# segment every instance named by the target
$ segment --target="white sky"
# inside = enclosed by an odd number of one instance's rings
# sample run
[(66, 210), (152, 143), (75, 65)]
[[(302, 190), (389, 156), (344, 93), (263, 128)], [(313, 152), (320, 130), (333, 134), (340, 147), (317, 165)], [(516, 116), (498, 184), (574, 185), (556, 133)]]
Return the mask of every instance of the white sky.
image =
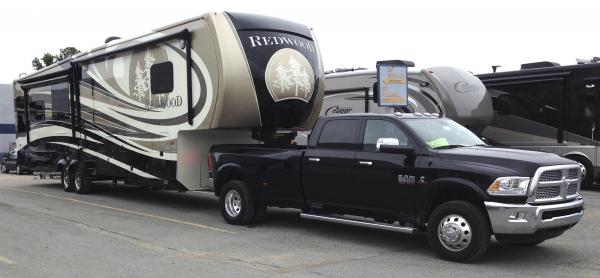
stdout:
[(521, 63), (548, 60), (566, 64), (575, 64), (575, 58), (589, 58), (600, 55), (600, 1), (537, 1), (515, 1), (511, 0), (489, 1), (448, 0), (444, 1), (354, 1), (308, 0), (302, 1), (186, 0), (137, 1), (115, 0), (85, 1), (54, 0), (48, 1), (7, 0), (0, 5), (0, 83), (11, 83), (19, 74), (32, 72), (31, 60), (46, 52), (55, 53), (67, 46), (74, 46), (83, 51), (101, 45), (106, 37), (116, 35), (125, 38), (145, 33), (152, 29), (211, 11), (247, 12), (278, 17), (302, 23), (314, 29), (319, 42), (326, 70), (341, 67), (374, 67), (376, 60), (405, 59), (414, 61), (417, 68), (446, 65), (459, 67), (477, 73), (490, 72), (492, 64), (501, 64), (503, 70), (517, 69)]

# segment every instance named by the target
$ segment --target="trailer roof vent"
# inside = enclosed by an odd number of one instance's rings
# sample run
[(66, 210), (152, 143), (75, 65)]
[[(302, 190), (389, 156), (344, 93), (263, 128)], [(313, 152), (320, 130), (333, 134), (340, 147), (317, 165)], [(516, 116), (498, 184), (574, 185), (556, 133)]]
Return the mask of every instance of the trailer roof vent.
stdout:
[(116, 40), (121, 39), (121, 37), (115, 36), (111, 36), (105, 39), (105, 44), (106, 44), (112, 41)]
[(560, 66), (560, 64), (555, 62), (545, 61), (540, 61), (542, 62), (537, 62), (531, 63), (521, 64), (521, 70), (532, 69), (549, 67)]

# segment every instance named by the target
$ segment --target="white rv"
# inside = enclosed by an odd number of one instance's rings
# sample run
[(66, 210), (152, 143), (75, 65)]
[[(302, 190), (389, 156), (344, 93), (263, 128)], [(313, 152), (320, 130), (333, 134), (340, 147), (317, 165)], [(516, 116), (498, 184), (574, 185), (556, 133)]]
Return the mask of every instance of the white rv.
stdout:
[(451, 67), (435, 67), (408, 72), (408, 106), (403, 108), (382, 107), (373, 101), (373, 86), (376, 81), (377, 72), (373, 70), (355, 70), (329, 73), (325, 75), (325, 95), (321, 115), (371, 112), (376, 113), (405, 112), (410, 113), (433, 113), (442, 114), (472, 129), (476, 130), (484, 127), (492, 121), (492, 106), (491, 99), (486, 92), (486, 88), (477, 77), (466, 71)]
[(134, 39), (112, 41), (102, 46), (17, 80), (14, 85), (16, 107), (18, 166), (30, 171), (61, 171), (65, 190), (89, 193), (91, 180), (125, 180), (130, 183), (155, 187), (189, 190), (210, 189), (207, 174), (209, 147), (215, 143), (243, 143), (269, 140), (275, 129), (310, 129), (317, 118), (321, 107), (324, 87), (321, 56), (311, 29), (303, 25), (275, 18), (245, 14), (224, 12), (211, 13), (164, 27)]

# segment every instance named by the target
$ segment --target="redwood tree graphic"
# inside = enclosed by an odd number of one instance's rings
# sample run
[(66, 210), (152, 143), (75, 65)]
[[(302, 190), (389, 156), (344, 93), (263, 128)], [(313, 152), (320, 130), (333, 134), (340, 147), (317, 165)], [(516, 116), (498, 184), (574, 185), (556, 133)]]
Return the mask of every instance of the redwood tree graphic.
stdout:
[(139, 102), (144, 102), (150, 99), (150, 69), (154, 63), (155, 59), (151, 52), (149, 48), (148, 48), (144, 56), (144, 65), (142, 68), (139, 61), (137, 62), (135, 72), (136, 77), (135, 80), (135, 85), (133, 91), (133, 96), (137, 97)]
[(298, 62), (293, 56), (290, 56), (288, 60), (286, 65), (279, 63), (276, 68), (276, 75), (275, 79), (273, 83), (275, 88), (280, 89), (280, 94), (285, 95), (287, 91), (293, 87), (294, 89), (293, 95), (297, 97), (299, 92), (304, 93), (304, 97), (307, 97), (311, 90), (310, 77), (307, 72), (305, 67)]

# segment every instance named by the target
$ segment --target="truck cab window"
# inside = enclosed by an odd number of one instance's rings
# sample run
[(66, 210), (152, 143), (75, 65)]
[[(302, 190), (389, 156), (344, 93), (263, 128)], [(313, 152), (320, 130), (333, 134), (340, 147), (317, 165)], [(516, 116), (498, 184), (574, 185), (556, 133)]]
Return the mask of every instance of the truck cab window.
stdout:
[(318, 142), (316, 146), (320, 148), (341, 149), (356, 149), (356, 141), (361, 121), (362, 120), (356, 119), (343, 119), (341, 120), (336, 120), (328, 121), (324, 126)]
[(409, 140), (406, 134), (395, 124), (389, 121), (383, 120), (367, 120), (365, 131), (363, 138), (363, 149), (366, 151), (373, 152), (377, 151), (376, 145), (378, 138), (395, 138), (399, 140), (400, 146), (410, 146)]

